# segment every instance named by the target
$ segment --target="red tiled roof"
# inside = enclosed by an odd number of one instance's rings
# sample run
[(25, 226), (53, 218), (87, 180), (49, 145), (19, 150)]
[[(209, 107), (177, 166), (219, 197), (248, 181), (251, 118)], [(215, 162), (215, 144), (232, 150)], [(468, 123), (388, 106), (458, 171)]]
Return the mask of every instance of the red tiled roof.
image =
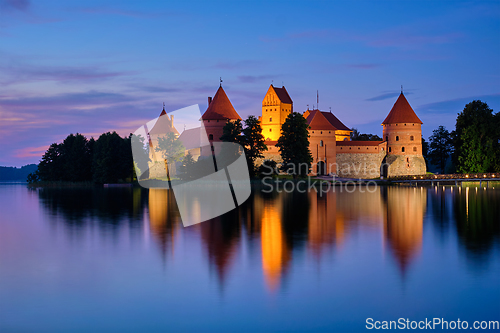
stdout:
[(231, 119), (229, 120), (242, 119), (239, 115), (235, 110), (222, 87), (219, 87), (212, 101), (208, 107), (206, 111), (202, 116), (202, 120), (224, 120)]
[(324, 112), (317, 110), (307, 110), (304, 115), (308, 124), (312, 130), (341, 130), (350, 131), (350, 129), (345, 126), (339, 119), (329, 112)]
[(337, 141), (336, 144), (338, 146), (377, 146), (384, 142), (385, 141)]
[(282, 88), (278, 88), (271, 85), (276, 93), (278, 97), (282, 103), (293, 104), (293, 102), (286, 89), (283, 85)]
[(341, 122), (333, 113), (329, 112), (322, 112), (322, 113), (329, 122), (338, 130), (351, 131), (351, 129), (350, 129)]
[(422, 124), (422, 122), (415, 113), (402, 92), (401, 93), (398, 98), (387, 117), (382, 123), (383, 124), (406, 123), (418, 123)]
[(336, 127), (331, 124), (329, 120), (325, 117), (321, 111), (317, 110), (311, 110), (308, 115), (306, 119), (307, 124), (310, 126), (310, 129), (315, 130), (336, 130)]

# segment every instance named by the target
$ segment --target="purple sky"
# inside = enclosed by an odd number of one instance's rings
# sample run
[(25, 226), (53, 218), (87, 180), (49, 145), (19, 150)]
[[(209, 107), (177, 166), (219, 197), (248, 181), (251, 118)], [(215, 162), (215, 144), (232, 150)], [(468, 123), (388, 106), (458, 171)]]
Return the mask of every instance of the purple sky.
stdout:
[(420, 2), (404, 1), (369, 2), (333, 1), (226, 2), (58, 1), (0, 0), (0, 165), (15, 166), (38, 162), (48, 145), (62, 140), (70, 133), (82, 133), (90, 137), (114, 130), (126, 136), (146, 121), (158, 116), (164, 101), (168, 112), (196, 103), (205, 111), (207, 96), (215, 95), (221, 75), (226, 93), (241, 116), (259, 115), (262, 100), (273, 79), (277, 87), (284, 83), (294, 102), (294, 111), (302, 111), (316, 103), (316, 89), (320, 96), (320, 109), (333, 111), (346, 125), (367, 133), (381, 134), (381, 123), (390, 110), (403, 84), (406, 97), (424, 123), (423, 130), (426, 139), (439, 124), (453, 130), (456, 116), (467, 102), (477, 98), (487, 102), (496, 113), (500, 107), (500, 3), (496, 1), (474, 2), (431, 1)]

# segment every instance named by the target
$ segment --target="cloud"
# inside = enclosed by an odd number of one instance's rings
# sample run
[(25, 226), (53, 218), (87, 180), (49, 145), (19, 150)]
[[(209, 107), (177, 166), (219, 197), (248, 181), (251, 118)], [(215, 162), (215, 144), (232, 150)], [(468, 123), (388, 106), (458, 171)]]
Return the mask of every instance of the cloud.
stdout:
[(346, 67), (360, 69), (372, 69), (377, 68), (382, 66), (380, 64), (368, 63), (358, 63), (356, 64), (347, 64)]
[(123, 16), (139, 18), (149, 18), (162, 17), (171, 16), (173, 13), (152, 13), (142, 12), (135, 10), (126, 10), (117, 8), (105, 7), (87, 7), (83, 8), (78, 8), (73, 10), (88, 14), (95, 14), (110, 15)]
[(214, 68), (219, 69), (233, 70), (237, 70), (245, 68), (254, 67), (259, 65), (263, 63), (263, 61), (253, 60), (242, 60), (238, 61), (227, 61), (219, 62), (214, 65)]
[(425, 113), (439, 114), (446, 113), (459, 113), (464, 109), (465, 105), (475, 100), (480, 100), (488, 104), (490, 108), (494, 109), (494, 112), (499, 112), (498, 108), (500, 105), (500, 93), (496, 94), (480, 95), (469, 97), (454, 99), (446, 100), (422, 105), (415, 109), (420, 112)]
[[(371, 98), (365, 99), (365, 101), (379, 101), (387, 99), (394, 98), (400, 95), (400, 92), (387, 92)], [(405, 91), (405, 95), (409, 95), (413, 93), (409, 91)]]
[(0, 0), (0, 9), (8, 11), (16, 11), (27, 12), (30, 6), (30, 1), (28, 0)]
[(0, 108), (12, 110), (33, 109), (49, 109), (53, 112), (59, 110), (67, 110), (78, 109), (82, 110), (103, 107), (137, 100), (137, 98), (122, 94), (96, 91), (87, 91), (89, 92), (75, 93), (67, 93), (50, 96), (46, 96), (10, 98), (0, 97)]
[(379, 47), (386, 47), (409, 48), (407, 47), (415, 48), (419, 48), (425, 45), (438, 44), (452, 43), (463, 37), (463, 34), (457, 33), (433, 34), (429, 34), (427, 35), (401, 31), (396, 30), (383, 33), (379, 36), (370, 38), (367, 42), (368, 46)]
[(239, 81), (243, 82), (244, 83), (253, 83), (255, 82), (267, 80), (268, 81), (272, 79), (272, 78), (277, 76), (272, 75), (257, 75), (259, 76), (251, 75), (242, 75), (237, 77)]
[(306, 30), (276, 37), (262, 36), (258, 39), (266, 43), (275, 43), (289, 41), (333, 42), (338, 43), (353, 42), (357, 42), (373, 48), (381, 48), (390, 47), (404, 49), (420, 48), (427, 45), (436, 45), (440, 44), (453, 43), (464, 37), (464, 34), (456, 32), (449, 33), (445, 32), (442, 33), (432, 30), (426, 32), (422, 31), (422, 27), (408, 26), (399, 26), (392, 29), (372, 32), (363, 34), (337, 29), (318, 29)]
[(21, 149), (17, 149), (15, 152), (14, 156), (17, 158), (22, 158), (20, 159), (29, 158), (41, 158), (45, 152), (46, 152), (49, 147), (49, 145), (43, 145), (45, 146), (33, 147), (26, 147)]
[(79, 82), (99, 80), (132, 74), (132, 72), (108, 71), (104, 70), (97, 66), (84, 67), (80, 66), (39, 66), (21, 63), (10, 64), (5, 62), (0, 65), (0, 71), (3, 72), (5, 78), (0, 81), (4, 85), (38, 81), (58, 81), (62, 82), (75, 81)]

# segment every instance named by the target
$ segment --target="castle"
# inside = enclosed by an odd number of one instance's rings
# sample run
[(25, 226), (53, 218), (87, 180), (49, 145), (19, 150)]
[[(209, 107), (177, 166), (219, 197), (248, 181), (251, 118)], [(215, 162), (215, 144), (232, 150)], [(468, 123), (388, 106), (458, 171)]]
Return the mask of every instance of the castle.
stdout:
[[(339, 120), (333, 113), (321, 111), (317, 109), (305, 110), (303, 114), (309, 127), (309, 134), (310, 150), (313, 157), (312, 174), (324, 175), (329, 174), (335, 174), (342, 177), (365, 178), (391, 177), (402, 175), (421, 175), (426, 173), (425, 161), (422, 155), (421, 127), (422, 122), (415, 113), (402, 91), (383, 123), (383, 141), (350, 141), (350, 135), (352, 131)], [(271, 84), (263, 99), (260, 120), (268, 151), (264, 152), (264, 159), (272, 159), (280, 163), (281, 158), (278, 150), (275, 146), (280, 135), (282, 125), (289, 114), (293, 112), (293, 102), (285, 87), (276, 87)], [(202, 118), (208, 137), (210, 141), (220, 141), (224, 126), (227, 121), (234, 121), (241, 118), (234, 108), (221, 85), (213, 98), (209, 97), (209, 105)]]
[[(426, 175), (426, 165), (422, 153), (421, 127), (422, 122), (415, 113), (402, 91), (383, 123), (383, 141), (351, 141), (351, 130), (331, 112), (322, 111), (318, 109), (306, 110), (302, 113), (309, 127), (309, 148), (313, 158), (311, 175), (329, 175), (334, 174), (341, 177), (366, 179), (385, 178), (403, 175)], [(170, 119), (163, 110), (160, 116), (161, 121), (149, 133), (151, 171), (150, 175), (163, 178), (168, 168), (161, 157), (155, 156), (153, 146), (156, 127), (171, 128), (194, 158), (212, 155), (213, 145), (199, 144), (207, 140), (211, 143), (219, 141), (226, 123), (242, 119), (234, 108), (223, 88), (220, 85), (214, 97), (208, 97), (208, 107), (200, 119), (205, 131), (200, 131), (200, 128), (186, 130), (179, 134), (173, 126), (173, 115)], [(265, 158), (281, 162), (281, 157), (276, 144), (281, 133), (281, 127), (290, 113), (294, 112), (292, 100), (285, 87), (275, 87), (271, 84), (263, 99), (260, 120), (263, 134), (268, 150), (263, 153), (264, 158), (257, 161), (258, 166)], [(202, 133), (205, 139), (200, 139)]]

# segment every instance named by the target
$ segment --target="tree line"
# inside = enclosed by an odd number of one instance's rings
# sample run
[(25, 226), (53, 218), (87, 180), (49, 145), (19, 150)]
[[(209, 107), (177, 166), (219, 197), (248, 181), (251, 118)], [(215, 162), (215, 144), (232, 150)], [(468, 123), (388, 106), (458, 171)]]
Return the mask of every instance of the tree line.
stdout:
[(53, 143), (43, 155), (36, 171), (28, 176), (28, 182), (32, 183), (42, 181), (92, 182), (97, 184), (110, 183), (114, 183), (122, 181), (131, 181), (134, 177), (133, 160), (131, 148), (131, 137), (125, 138), (120, 137), (116, 132), (108, 132), (99, 136), (97, 140), (93, 138), (88, 139), (81, 134), (77, 133), (68, 135), (62, 143)]
[(479, 100), (474, 100), (466, 105), (462, 112), (458, 113), (454, 130), (450, 132), (443, 126), (438, 127), (429, 138), (427, 155), (424, 155), (429, 162), (437, 167), (441, 173), (469, 173), (500, 172), (500, 112), (494, 113), (492, 109), (485, 103)]

